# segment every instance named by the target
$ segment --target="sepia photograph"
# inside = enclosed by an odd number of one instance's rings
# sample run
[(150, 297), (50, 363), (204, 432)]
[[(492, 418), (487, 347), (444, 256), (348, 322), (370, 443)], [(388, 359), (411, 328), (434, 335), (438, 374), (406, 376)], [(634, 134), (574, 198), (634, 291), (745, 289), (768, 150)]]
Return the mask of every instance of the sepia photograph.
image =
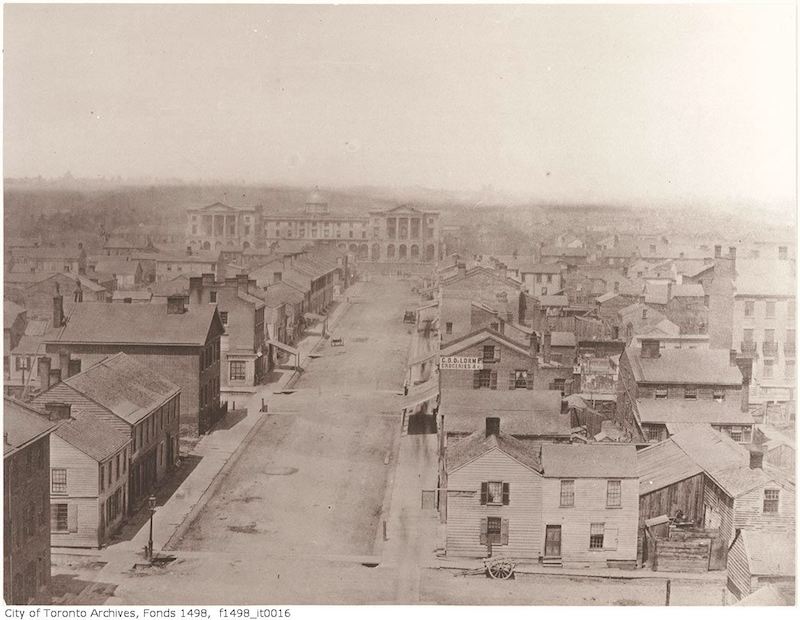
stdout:
[(795, 606), (797, 134), (797, 1), (792, 2), (435, 4), (36, 4), (3, 4), (3, 597), (7, 619), (70, 618), (31, 611), (183, 606), (183, 620), (299, 619), (292, 606), (379, 606), (453, 606), (450, 615), (482, 606), (621, 607)]

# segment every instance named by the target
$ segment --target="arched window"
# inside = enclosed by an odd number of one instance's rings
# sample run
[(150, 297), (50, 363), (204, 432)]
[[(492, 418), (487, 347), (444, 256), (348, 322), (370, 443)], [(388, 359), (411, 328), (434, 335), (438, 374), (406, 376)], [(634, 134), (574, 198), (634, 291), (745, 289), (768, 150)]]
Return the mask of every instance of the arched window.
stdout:
[(425, 253), (425, 260), (428, 261), (433, 261), (435, 258), (435, 246), (432, 244), (430, 244), (426, 246)]
[(359, 260), (365, 260), (368, 258), (368, 254), (369, 252), (367, 244), (361, 244), (358, 249), (358, 256)]
[(205, 241), (202, 246), (202, 249), (205, 250), (210, 250), (211, 248), (211, 246), (209, 241)]
[(399, 246), (399, 250), (398, 255), (399, 260), (403, 260), (407, 258), (407, 249), (406, 245), (402, 244)]
[(373, 244), (371, 250), (371, 257), (372, 261), (376, 261), (380, 260), (380, 248), (379, 244)]
[(410, 258), (415, 260), (419, 258), (419, 246), (415, 244), (410, 247)]
[(394, 259), (395, 257), (395, 247), (392, 243), (387, 246), (387, 259)]

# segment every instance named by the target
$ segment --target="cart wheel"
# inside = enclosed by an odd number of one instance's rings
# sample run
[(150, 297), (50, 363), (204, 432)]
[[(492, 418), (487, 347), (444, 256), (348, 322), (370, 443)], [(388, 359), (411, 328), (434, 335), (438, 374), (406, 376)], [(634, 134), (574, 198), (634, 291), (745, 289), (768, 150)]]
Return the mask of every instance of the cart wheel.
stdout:
[(513, 564), (506, 562), (499, 562), (488, 566), (489, 575), (494, 579), (509, 579), (512, 575), (514, 571), (514, 567)]

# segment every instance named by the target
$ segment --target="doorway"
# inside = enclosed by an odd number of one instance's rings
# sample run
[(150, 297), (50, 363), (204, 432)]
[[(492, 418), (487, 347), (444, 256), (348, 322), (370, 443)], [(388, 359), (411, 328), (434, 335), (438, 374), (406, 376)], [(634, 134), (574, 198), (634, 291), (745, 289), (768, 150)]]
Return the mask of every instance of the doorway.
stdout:
[(561, 557), (561, 525), (546, 525), (545, 552), (545, 557)]

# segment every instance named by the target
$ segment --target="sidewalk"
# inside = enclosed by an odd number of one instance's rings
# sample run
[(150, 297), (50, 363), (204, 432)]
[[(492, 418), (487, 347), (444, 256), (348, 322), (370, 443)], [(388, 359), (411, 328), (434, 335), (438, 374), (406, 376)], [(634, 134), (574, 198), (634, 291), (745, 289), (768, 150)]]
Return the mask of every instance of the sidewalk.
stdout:
[[(233, 466), (239, 454), (246, 448), (248, 436), (254, 434), (269, 414), (260, 412), (262, 397), (267, 403), (276, 397), (274, 393), (293, 383), (300, 374), (299, 370), (284, 372), (277, 382), (259, 387), (258, 391), (244, 400), (247, 411), (245, 416), (229, 428), (216, 428), (201, 438), (190, 454), (201, 457), (196, 467), (163, 505), (157, 506), (153, 521), (153, 543), (154, 553), (162, 552), (178, 539), (212, 495), (217, 486), (223, 481), (227, 469)], [(101, 573), (118, 573), (130, 570), (135, 563), (144, 561), (143, 551), (149, 540), (149, 520), (132, 539), (110, 545), (104, 549), (91, 553), (108, 563)], [(300, 368), (306, 367), (311, 354), (323, 340), (321, 334), (308, 334), (296, 347), (300, 353)], [(330, 315), (328, 321), (330, 328), (337, 323), (350, 306), (343, 295), (339, 303)], [(69, 549), (53, 549), (53, 554), (73, 555), (73, 551)], [(357, 283), (347, 291), (354, 294), (361, 287)], [(224, 419), (219, 426), (224, 426)]]
[[(712, 571), (700, 573), (653, 571), (648, 568), (630, 570), (610, 568), (588, 568), (546, 567), (534, 562), (528, 562), (520, 561), (516, 566), (515, 572), (522, 574), (573, 577), (601, 578), (610, 579), (646, 579), (700, 581), (711, 583), (724, 583), (727, 579), (726, 571)], [(433, 559), (426, 568), (449, 570), (474, 570), (483, 568), (482, 560), (467, 558), (460, 558), (446, 559), (441, 557)]]

